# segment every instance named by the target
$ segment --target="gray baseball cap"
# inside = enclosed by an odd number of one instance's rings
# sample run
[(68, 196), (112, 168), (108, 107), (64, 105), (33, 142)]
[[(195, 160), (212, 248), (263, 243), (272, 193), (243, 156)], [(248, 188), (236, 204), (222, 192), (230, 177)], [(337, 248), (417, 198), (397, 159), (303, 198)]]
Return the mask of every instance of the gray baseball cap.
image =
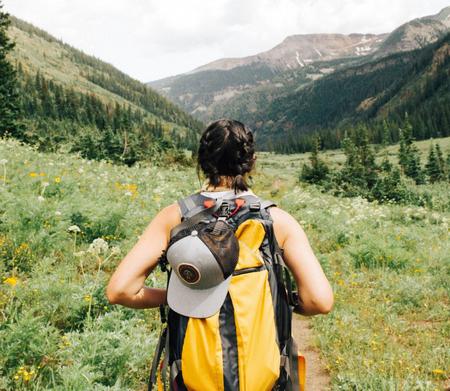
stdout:
[(233, 272), (238, 261), (239, 251), (239, 244), (232, 229), (225, 221), (219, 221), (207, 224), (200, 228), (198, 226), (184, 231), (170, 244), (166, 252), (166, 256), (172, 270), (168, 286), (167, 298), (169, 307), (176, 312), (185, 316), (197, 318), (207, 318), (218, 312), (226, 297)]

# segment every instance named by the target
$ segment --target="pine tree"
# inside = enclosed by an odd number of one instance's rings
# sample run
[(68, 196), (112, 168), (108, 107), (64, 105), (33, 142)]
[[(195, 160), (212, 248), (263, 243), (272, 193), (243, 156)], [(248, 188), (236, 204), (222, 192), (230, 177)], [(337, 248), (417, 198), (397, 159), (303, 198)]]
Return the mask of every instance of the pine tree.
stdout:
[(4, 135), (6, 133), (17, 136), (19, 131), (18, 119), (19, 115), (19, 98), (17, 88), (16, 70), (8, 60), (7, 55), (14, 47), (14, 43), (9, 38), (7, 34), (7, 30), (10, 24), (9, 15), (2, 11), (3, 7), (0, 1), (0, 135)]
[(447, 172), (446, 165), (442, 151), (439, 144), (437, 142), (435, 145), (435, 151), (437, 159), (439, 164), (440, 174), (440, 180), (445, 180)]
[(319, 183), (326, 179), (329, 173), (329, 169), (325, 162), (322, 161), (319, 157), (319, 152), (321, 149), (321, 140), (319, 136), (317, 136), (314, 143), (312, 152), (309, 158), (311, 165), (304, 164), (302, 168), (301, 177), (303, 181), (311, 183)]
[(419, 152), (416, 146), (413, 142), (413, 129), (407, 113), (405, 115), (405, 123), (404, 128), (400, 129), (400, 145), (398, 157), (399, 163), (405, 175), (413, 179), (418, 184), (424, 184), (424, 175), (423, 171), (421, 167), (420, 158)]
[(447, 179), (449, 182), (450, 180), (450, 150), (447, 155), (446, 162)]
[(400, 141), (398, 158), (399, 160), (399, 164), (405, 172), (409, 163), (409, 156), (410, 148), (413, 142), (412, 131), (412, 127), (409, 121), (407, 113), (405, 115), (405, 124), (404, 128), (400, 128), (399, 131)]
[(375, 156), (374, 152), (372, 148), (369, 144), (368, 130), (366, 126), (361, 126), (356, 134), (356, 144), (358, 152), (359, 159), (364, 171), (364, 179), (369, 189), (374, 185), (377, 179), (377, 166), (375, 162)]
[(441, 180), (441, 169), (439, 163), (439, 161), (436, 155), (433, 145), (431, 144), (429, 149), (428, 160), (426, 164), (426, 170), (430, 183), (434, 183), (440, 180)]

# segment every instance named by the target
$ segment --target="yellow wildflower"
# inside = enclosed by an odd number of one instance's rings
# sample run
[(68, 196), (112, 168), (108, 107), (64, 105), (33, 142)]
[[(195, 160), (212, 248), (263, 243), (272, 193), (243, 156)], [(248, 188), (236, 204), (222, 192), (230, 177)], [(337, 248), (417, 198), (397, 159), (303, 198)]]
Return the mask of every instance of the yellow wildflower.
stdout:
[(55, 177), (54, 180), (55, 183), (60, 183), (61, 182), (61, 178), (58, 176), (59, 177)]
[(445, 371), (441, 369), (436, 369), (432, 370), (432, 373), (435, 375), (444, 375), (445, 373)]
[(87, 302), (93, 301), (92, 300), (92, 296), (88, 294), (84, 296), (84, 300)]
[(16, 286), (19, 281), (20, 280), (16, 277), (14, 276), (10, 277), (9, 277), (5, 279), (4, 278), (4, 283), (11, 286), (12, 287)]
[(29, 175), (31, 177), (35, 177), (39, 175), (35, 172), (30, 172)]
[(46, 175), (45, 172), (41, 172), (40, 171), (39, 176), (43, 176), (42, 177)]

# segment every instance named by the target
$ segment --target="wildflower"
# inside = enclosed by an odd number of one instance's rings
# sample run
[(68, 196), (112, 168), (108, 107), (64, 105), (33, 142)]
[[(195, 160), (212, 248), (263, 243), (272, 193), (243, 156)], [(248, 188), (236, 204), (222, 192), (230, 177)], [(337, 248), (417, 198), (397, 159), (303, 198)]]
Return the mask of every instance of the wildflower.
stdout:
[(30, 172), (29, 175), (31, 177), (35, 177), (39, 175), (35, 172)]
[(39, 176), (43, 176), (42, 177), (46, 175), (45, 172), (41, 172), (40, 171)]
[(445, 373), (445, 371), (441, 369), (436, 369), (432, 370), (432, 373), (435, 375), (444, 375)]
[(78, 173), (82, 174), (84, 172), (83, 168), (80, 167), (78, 170)]
[(55, 183), (60, 183), (61, 182), (61, 178), (59, 177), (55, 177), (54, 180)]
[(101, 253), (106, 252), (108, 249), (108, 244), (104, 239), (100, 238), (96, 238), (90, 245), (87, 251), (92, 254), (96, 254), (97, 255)]
[(16, 286), (19, 281), (20, 280), (16, 277), (14, 276), (10, 277), (9, 277), (5, 279), (4, 278), (4, 283), (11, 286), (12, 287)]
[(6, 159), (1, 159), (0, 162), (0, 164), (4, 165), (9, 161)]
[(130, 191), (126, 191), (124, 194), (127, 196), (131, 196), (134, 194)]
[(92, 296), (88, 294), (84, 296), (84, 301), (89, 302), (93, 301), (92, 300)]
[(59, 211), (55, 211), (55, 215), (57, 216), (61, 216), (63, 214)]
[(121, 253), (121, 251), (120, 247), (116, 246), (113, 246), (111, 249), (111, 254), (113, 255), (117, 255)]
[(69, 232), (73, 232), (77, 233), (81, 232), (81, 229), (76, 225), (71, 225), (73, 226), (69, 226), (67, 230)]
[(45, 201), (45, 198), (44, 197), (40, 195), (40, 196), (37, 197), (38, 201), (41, 202)]

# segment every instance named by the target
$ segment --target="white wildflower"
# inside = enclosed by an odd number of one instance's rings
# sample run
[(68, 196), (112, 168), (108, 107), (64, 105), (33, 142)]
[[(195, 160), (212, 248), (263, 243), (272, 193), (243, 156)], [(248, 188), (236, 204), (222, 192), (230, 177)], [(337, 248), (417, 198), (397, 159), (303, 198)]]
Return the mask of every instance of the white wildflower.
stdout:
[(82, 174), (84, 172), (83, 168), (80, 167), (78, 170), (78, 173)]
[(37, 198), (39, 202), (42, 202), (46, 199), (44, 197), (40, 195), (40, 196), (37, 197)]
[(77, 225), (73, 225), (69, 227), (68, 227), (67, 231), (72, 232), (78, 233), (82, 231), (81, 230)]
[(134, 194), (130, 191), (126, 191), (124, 194), (127, 196), (131, 196)]
[(97, 238), (93, 240), (93, 241), (90, 245), (87, 251), (92, 254), (98, 254), (106, 252), (108, 249), (108, 244), (104, 239), (100, 238)]
[(4, 165), (9, 161), (6, 159), (1, 159), (0, 162), (0, 164)]
[(42, 186), (45, 187), (49, 186), (49, 182), (42, 182)]
[(117, 255), (121, 253), (121, 251), (120, 247), (116, 246), (113, 246), (111, 249), (111, 254), (113, 255)]
[(61, 216), (62, 214), (62, 212), (61, 212), (57, 210), (56, 212), (55, 210), (55, 215), (57, 216)]

